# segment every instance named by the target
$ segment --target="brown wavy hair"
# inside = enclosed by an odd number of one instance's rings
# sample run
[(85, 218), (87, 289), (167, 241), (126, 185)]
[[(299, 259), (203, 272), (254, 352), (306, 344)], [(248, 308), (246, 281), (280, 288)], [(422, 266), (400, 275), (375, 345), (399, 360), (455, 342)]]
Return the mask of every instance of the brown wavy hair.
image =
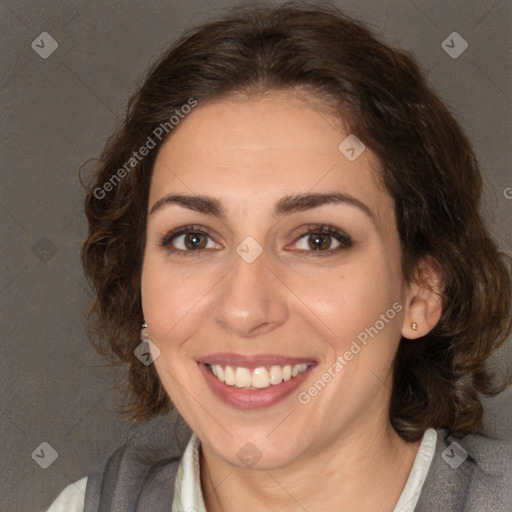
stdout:
[[(308, 90), (327, 105), (336, 105), (337, 114), (380, 160), (383, 183), (394, 201), (402, 252), (403, 275), (409, 282), (418, 277), (419, 262), (428, 259), (440, 268), (444, 286), (442, 293), (443, 313), (436, 327), (419, 341), (401, 340), (394, 364), (394, 381), (389, 416), (394, 427), (405, 440), (418, 440), (427, 427), (444, 428), (455, 436), (479, 430), (483, 413), (479, 393), (492, 397), (511, 383), (509, 374), (498, 384), (485, 364), (489, 357), (506, 339), (512, 326), (510, 258), (498, 250), (480, 214), (482, 180), (476, 157), (461, 127), (425, 80), (416, 61), (406, 52), (383, 43), (362, 23), (350, 18), (334, 7), (292, 2), (276, 7), (261, 5), (236, 9), (223, 18), (188, 30), (150, 69), (139, 90), (130, 99), (125, 120), (107, 142), (88, 186), (85, 208), (89, 231), (82, 248), (82, 264), (95, 292), (95, 300), (88, 314), (88, 331), (95, 346), (115, 364), (128, 364), (127, 398), (123, 411), (134, 421), (144, 421), (173, 409), (153, 365), (145, 366), (135, 356), (142, 320), (140, 278), (145, 238), (147, 204), (153, 164), (164, 137), (139, 161), (130, 160), (152, 133), (193, 99), (200, 103), (234, 94), (282, 90)], [(115, 173), (123, 179), (112, 181)]]

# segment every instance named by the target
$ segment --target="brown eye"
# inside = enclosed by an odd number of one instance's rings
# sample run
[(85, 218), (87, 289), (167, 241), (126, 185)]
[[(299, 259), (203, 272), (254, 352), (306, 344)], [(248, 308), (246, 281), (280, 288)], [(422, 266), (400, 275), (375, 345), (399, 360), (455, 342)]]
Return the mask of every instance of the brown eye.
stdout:
[(341, 250), (350, 248), (353, 244), (351, 237), (336, 228), (329, 226), (321, 226), (319, 227), (313, 228), (302, 234), (299, 238), (299, 243), (296, 244), (300, 252), (311, 252), (332, 254)]
[(309, 247), (313, 250), (325, 250), (330, 249), (332, 240), (330, 235), (320, 234), (315, 234), (311, 235), (308, 235), (308, 243)]
[(196, 253), (206, 249), (218, 249), (222, 247), (215, 243), (214, 243), (209, 233), (195, 226), (187, 226), (173, 231), (164, 237), (160, 244), (167, 250), (172, 253), (176, 253), (184, 255)]
[(207, 243), (207, 238), (203, 234), (199, 233), (189, 233), (184, 236), (184, 245), (188, 250), (201, 249), (205, 248)]

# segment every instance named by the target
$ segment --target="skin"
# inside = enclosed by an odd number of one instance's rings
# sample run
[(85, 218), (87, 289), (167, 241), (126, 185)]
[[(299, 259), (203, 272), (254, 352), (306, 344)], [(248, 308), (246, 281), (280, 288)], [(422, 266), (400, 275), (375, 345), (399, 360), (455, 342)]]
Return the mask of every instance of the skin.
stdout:
[[(392, 511), (410, 472), (419, 444), (402, 441), (388, 420), (393, 358), (402, 334), (413, 342), (433, 328), (441, 314), (440, 299), (427, 286), (403, 281), (400, 266), (400, 249), (392, 200), (378, 179), (379, 161), (367, 147), (355, 161), (349, 161), (337, 148), (349, 132), (320, 106), (313, 96), (298, 92), (277, 92), (263, 95), (231, 98), (198, 105), (175, 130), (159, 151), (151, 183), (148, 212), (167, 194), (208, 195), (220, 200), (227, 214), (224, 220), (174, 204), (166, 204), (148, 215), (147, 236), (142, 273), (142, 304), (150, 338), (162, 352), (154, 365), (173, 403), (201, 440), (201, 482), (207, 510), (280, 510), (339, 511), (341, 503), (347, 511)], [(216, 352), (234, 352), (246, 355), (267, 353), (303, 357), (319, 362), (298, 391), (276, 405), (255, 411), (241, 411), (223, 403), (210, 390), (196, 364), (198, 358)], [(403, 308), (306, 406), (298, 402), (297, 393), (307, 390), (350, 346), (360, 332), (373, 325), (395, 302)], [(285, 194), (339, 192), (351, 195), (369, 207), (372, 217), (351, 204), (334, 203), (282, 216), (272, 216), (272, 208)], [(305, 229), (329, 224), (350, 235), (354, 245), (336, 252), (339, 242), (327, 236), (327, 249), (315, 252), (308, 243), (315, 235), (303, 235)], [(203, 250), (191, 250), (181, 235), (166, 249), (161, 241), (172, 229), (196, 223), (212, 233), (201, 240), (208, 245)], [(253, 263), (247, 263), (235, 250), (247, 236), (253, 237), (264, 251)], [(261, 459), (249, 470), (236, 454), (249, 441), (262, 453)], [(431, 270), (431, 286), (437, 277)]]

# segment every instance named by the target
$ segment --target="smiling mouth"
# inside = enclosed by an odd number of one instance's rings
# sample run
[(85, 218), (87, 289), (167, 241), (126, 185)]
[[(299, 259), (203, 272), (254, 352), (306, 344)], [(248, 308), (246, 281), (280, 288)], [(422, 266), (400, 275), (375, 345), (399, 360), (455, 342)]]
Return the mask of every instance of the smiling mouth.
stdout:
[(205, 365), (212, 374), (221, 382), (229, 386), (244, 389), (249, 389), (253, 390), (264, 389), (281, 384), (282, 382), (287, 381), (305, 372), (314, 362), (309, 362), (292, 365), (276, 365), (256, 367), (252, 369), (240, 366), (234, 366), (215, 364), (207, 364)]

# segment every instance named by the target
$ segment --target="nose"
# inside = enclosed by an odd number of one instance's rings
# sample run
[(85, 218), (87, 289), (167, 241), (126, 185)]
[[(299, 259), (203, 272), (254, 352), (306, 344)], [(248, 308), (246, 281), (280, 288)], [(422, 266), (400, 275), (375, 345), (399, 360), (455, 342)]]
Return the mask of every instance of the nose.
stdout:
[(288, 317), (288, 309), (286, 288), (275, 275), (276, 271), (269, 268), (269, 262), (264, 252), (254, 261), (249, 263), (237, 254), (234, 257), (233, 267), (226, 277), (220, 282), (220, 295), (215, 305), (214, 314), (214, 321), (225, 330), (238, 338), (253, 338), (272, 331), (284, 323)]

